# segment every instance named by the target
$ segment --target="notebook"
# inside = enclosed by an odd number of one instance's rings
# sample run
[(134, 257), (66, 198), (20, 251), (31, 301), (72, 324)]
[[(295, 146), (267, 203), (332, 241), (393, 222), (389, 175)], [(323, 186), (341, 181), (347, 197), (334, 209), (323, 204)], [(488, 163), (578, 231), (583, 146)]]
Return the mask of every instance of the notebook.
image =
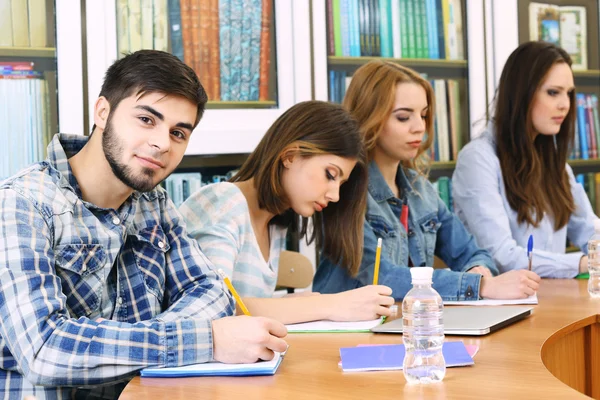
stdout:
[(163, 378), (172, 377), (188, 377), (211, 376), (251, 376), (274, 375), (278, 368), (283, 358), (282, 354), (275, 351), (275, 355), (272, 360), (246, 364), (227, 364), (216, 362), (188, 365), (188, 366), (165, 368), (158, 368), (154, 367), (141, 370), (141, 377)]
[(495, 299), (487, 299), (472, 301), (444, 301), (443, 304), (446, 305), (476, 306), (486, 306), (509, 305), (521, 305), (538, 304), (537, 294), (532, 295), (532, 296), (522, 299), (499, 300)]
[[(496, 307), (463, 306), (459, 307), (445, 307), (443, 312), (444, 328), (445, 335), (484, 335), (511, 324), (526, 317), (531, 314), (533, 307), (529, 306), (504, 306)], [(402, 333), (403, 326), (402, 317), (375, 327), (370, 331), (378, 333)]]
[(311, 322), (286, 325), (289, 333), (322, 333), (331, 332), (335, 333), (340, 332), (368, 332), (373, 328), (383, 323), (383, 317), (375, 320), (352, 322), (342, 322), (322, 320)]
[[(371, 371), (394, 370), (401, 370), (405, 354), (405, 346), (402, 344), (392, 345), (362, 346), (343, 348), (340, 349), (341, 362), (343, 371), (347, 372), (352, 371)], [(447, 367), (453, 367), (473, 365), (474, 362), (462, 341), (456, 341), (452, 342), (444, 342), (442, 350)]]

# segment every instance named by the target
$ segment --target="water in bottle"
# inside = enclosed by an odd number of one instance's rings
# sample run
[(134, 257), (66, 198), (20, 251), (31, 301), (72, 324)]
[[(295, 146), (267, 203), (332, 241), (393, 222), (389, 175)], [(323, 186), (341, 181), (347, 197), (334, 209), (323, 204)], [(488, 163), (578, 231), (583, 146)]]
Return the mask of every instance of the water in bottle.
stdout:
[(600, 220), (594, 220), (594, 226), (595, 232), (588, 242), (588, 268), (589, 272), (588, 291), (592, 297), (600, 297)]
[(432, 287), (433, 267), (412, 267), (411, 272), (413, 288), (409, 291), (402, 302), (403, 322), (403, 340), (406, 350), (403, 365), (403, 372), (407, 382), (424, 384), (442, 381), (445, 375), (446, 368), (442, 350), (444, 339), (443, 316), (443, 305), (441, 297)]

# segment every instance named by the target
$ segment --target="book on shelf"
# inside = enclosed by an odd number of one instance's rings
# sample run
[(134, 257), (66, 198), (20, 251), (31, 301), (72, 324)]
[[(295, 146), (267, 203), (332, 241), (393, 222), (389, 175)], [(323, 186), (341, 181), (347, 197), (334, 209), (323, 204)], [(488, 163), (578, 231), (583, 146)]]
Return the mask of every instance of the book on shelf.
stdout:
[(557, 45), (563, 48), (571, 57), (573, 62), (572, 67), (573, 70), (588, 70), (587, 51), (587, 39), (586, 6), (561, 6), (553, 4), (531, 2), (529, 5), (529, 20), (530, 40), (534, 41), (539, 40), (546, 41)]
[(369, 56), (420, 59), (441, 59), (460, 60), (464, 59), (464, 38), (462, 16), (462, 0), (327, 0), (326, 4), (328, 41), (328, 52), (329, 56), (349, 57)]
[(600, 173), (590, 172), (591, 173), (582, 173), (575, 176), (577, 183), (581, 184), (585, 192), (596, 215), (600, 215)]
[(575, 131), (573, 148), (569, 157), (571, 159), (596, 159), (600, 158), (600, 153), (598, 148), (600, 143), (600, 126), (598, 104), (598, 97), (596, 94), (576, 93), (576, 99), (575, 112), (576, 116)]
[[(0, 61), (0, 139), (4, 145), (0, 157), (0, 179), (6, 178), (33, 163), (43, 160), (45, 156), (45, 150), (53, 130), (55, 119), (51, 114), (55, 111), (49, 99), (51, 94), (55, 92), (55, 72), (48, 71), (44, 73), (34, 70), (33, 62), (6, 62)], [(20, 140), (13, 140), (16, 136)]]
[(210, 101), (269, 101), (270, 91), (271, 36), (272, 26), (273, 0), (117, 0), (117, 9), (118, 51), (120, 55), (142, 49), (169, 50), (193, 69), (198, 76)]

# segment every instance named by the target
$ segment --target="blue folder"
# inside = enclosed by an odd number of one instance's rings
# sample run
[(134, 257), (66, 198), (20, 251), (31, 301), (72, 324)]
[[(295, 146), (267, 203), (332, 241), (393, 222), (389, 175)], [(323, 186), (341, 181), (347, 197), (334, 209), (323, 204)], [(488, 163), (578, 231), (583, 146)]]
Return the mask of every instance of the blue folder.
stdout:
[[(405, 354), (405, 348), (402, 343), (397, 345), (386, 345), (364, 346), (340, 348), (340, 353), (342, 364), (342, 370), (347, 371), (393, 370), (401, 370)], [(453, 341), (451, 342), (444, 342), (442, 350), (447, 367), (464, 366), (475, 364), (462, 341)]]

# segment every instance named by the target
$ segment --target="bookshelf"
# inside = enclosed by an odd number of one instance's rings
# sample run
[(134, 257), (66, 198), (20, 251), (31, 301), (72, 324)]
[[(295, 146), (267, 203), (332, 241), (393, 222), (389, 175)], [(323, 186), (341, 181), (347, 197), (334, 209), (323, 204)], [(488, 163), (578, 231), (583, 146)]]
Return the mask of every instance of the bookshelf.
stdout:
[[(186, 156), (206, 156), (250, 153), (255, 147), (269, 127), (282, 112), (298, 102), (312, 99), (312, 80), (310, 64), (310, 41), (304, 39), (309, 36), (309, 10), (300, 2), (285, 0), (268, 0), (272, 5), (270, 45), (271, 51), (269, 77), (269, 97), (265, 100), (256, 101), (220, 100), (210, 99), (204, 116), (191, 138), (187, 151)], [(120, 6), (127, 4), (129, 0), (113, 0), (107, 1), (85, 0), (85, 10), (87, 49), (87, 99), (88, 115), (92, 115), (91, 110), (101, 86), (104, 72), (119, 55), (123, 23), (119, 22)], [(169, 10), (169, 4), (183, 2), (168, 0), (144, 0), (141, 4), (159, 4)], [(219, 0), (188, 0), (193, 7), (203, 7), (207, 4), (220, 4)], [(236, 0), (235, 4), (245, 5), (244, 10), (252, 9), (251, 4), (263, 4), (266, 0)], [(169, 36), (167, 37), (167, 51), (173, 51)], [(202, 45), (195, 38), (193, 44), (202, 51)], [(155, 41), (152, 46), (143, 48), (157, 47)], [(102, 48), (106, 51), (95, 51)], [(203, 86), (207, 85), (202, 78)]]
[[(348, 80), (357, 68), (371, 60), (378, 59), (394, 62), (413, 69), (422, 74), (429, 80), (452, 80), (456, 82), (458, 89), (459, 116), (456, 120), (457, 126), (459, 149), (468, 142), (471, 136), (471, 128), (477, 121), (486, 116), (487, 92), (480, 89), (486, 87), (486, 77), (485, 66), (484, 48), (485, 44), (479, 33), (483, 31), (484, 12), (483, 5), (478, 1), (465, 0), (457, 1), (443, 0), (442, 4), (460, 7), (459, 21), (452, 26), (457, 30), (451, 33), (449, 24), (442, 25), (437, 21), (446, 41), (450, 35), (457, 39), (457, 50), (444, 55), (438, 48), (437, 52), (429, 46), (415, 58), (413, 51), (406, 51), (417, 39), (407, 44), (397, 45), (403, 41), (393, 31), (390, 48), (401, 47), (400, 57), (396, 57), (397, 49), (393, 50), (393, 57), (379, 45), (374, 52), (385, 57), (369, 55), (371, 49), (366, 46), (373, 31), (369, 29), (363, 19), (364, 3), (372, 7), (377, 3), (382, 4), (382, 9), (376, 10), (375, 14), (380, 16), (379, 23), (388, 19), (385, 12), (392, 14), (392, 22), (396, 17), (394, 13), (400, 15), (399, 32), (409, 32), (410, 20), (402, 21), (403, 7), (414, 7), (411, 14), (416, 22), (418, 18), (428, 29), (422, 28), (421, 36), (429, 35), (435, 20), (434, 15), (437, 11), (431, 11), (430, 5), (435, 3), (422, 0), (407, 0), (375, 2), (359, 2), (358, 11), (351, 5), (346, 10), (344, 4), (352, 4), (339, 0), (340, 11), (344, 16), (338, 25), (337, 3), (327, 0), (312, 0), (311, 5), (313, 32), (313, 64), (315, 88), (315, 98), (321, 100), (340, 101), (345, 90), (334, 96), (330, 95), (343, 85), (343, 81)], [(455, 165), (453, 152), (432, 163), (430, 177), (451, 175)], [(384, 31), (379, 31), (380, 44), (384, 41)], [(359, 39), (353, 39), (357, 28), (359, 32)], [(395, 11), (395, 6), (400, 6), (399, 13)], [(340, 71), (342, 78), (335, 77)], [(358, 18), (358, 23), (352, 22), (354, 18)], [(334, 79), (342, 81), (332, 83)], [(451, 132), (444, 132), (449, 136)]]

